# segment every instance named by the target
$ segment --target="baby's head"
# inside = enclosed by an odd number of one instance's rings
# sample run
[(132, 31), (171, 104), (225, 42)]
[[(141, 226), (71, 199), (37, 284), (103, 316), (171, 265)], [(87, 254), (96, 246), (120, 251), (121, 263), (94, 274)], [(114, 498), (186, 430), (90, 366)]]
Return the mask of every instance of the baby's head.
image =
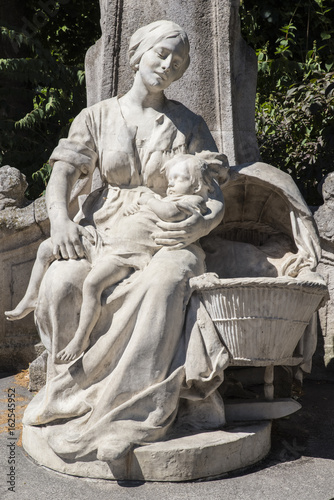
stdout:
[(208, 193), (213, 191), (213, 179), (209, 169), (208, 163), (198, 156), (187, 154), (181, 154), (175, 156), (162, 167), (161, 172), (165, 174), (168, 181), (167, 195), (175, 194), (180, 195), (190, 195), (195, 194), (206, 197)]

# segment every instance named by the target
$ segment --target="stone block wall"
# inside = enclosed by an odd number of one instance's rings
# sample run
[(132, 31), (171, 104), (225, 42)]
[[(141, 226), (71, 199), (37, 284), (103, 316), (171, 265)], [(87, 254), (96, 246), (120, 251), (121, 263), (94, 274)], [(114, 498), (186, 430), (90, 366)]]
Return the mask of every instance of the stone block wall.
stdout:
[(23, 297), (29, 280), (30, 274), (40, 242), (49, 235), (49, 225), (44, 198), (39, 199), (32, 203), (25, 200), (24, 195), (26, 184), (24, 177), (17, 169), (7, 166), (0, 168), (0, 273), (1, 280), (0, 295), (0, 371), (6, 371), (26, 367), (40, 352), (40, 347), (36, 346), (39, 342), (32, 314), (19, 321), (9, 322), (4, 315), (4, 311), (13, 309)]

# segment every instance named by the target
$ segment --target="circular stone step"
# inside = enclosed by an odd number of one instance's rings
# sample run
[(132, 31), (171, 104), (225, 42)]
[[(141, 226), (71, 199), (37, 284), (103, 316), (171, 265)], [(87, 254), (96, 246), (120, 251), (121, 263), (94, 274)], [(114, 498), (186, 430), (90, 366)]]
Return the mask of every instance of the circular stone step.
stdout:
[(121, 480), (172, 481), (183, 481), (215, 477), (231, 471), (249, 466), (263, 459), (268, 453), (270, 449), (271, 422), (266, 421), (250, 425), (242, 425), (222, 430), (195, 433), (190, 435), (148, 445), (137, 448), (124, 459), (113, 462), (103, 462), (98, 460), (84, 461), (67, 461), (55, 454), (46, 441), (43, 435), (43, 428), (29, 426), (25, 426), (23, 430), (23, 446), (30, 456), (39, 464), (62, 473), (89, 478)]

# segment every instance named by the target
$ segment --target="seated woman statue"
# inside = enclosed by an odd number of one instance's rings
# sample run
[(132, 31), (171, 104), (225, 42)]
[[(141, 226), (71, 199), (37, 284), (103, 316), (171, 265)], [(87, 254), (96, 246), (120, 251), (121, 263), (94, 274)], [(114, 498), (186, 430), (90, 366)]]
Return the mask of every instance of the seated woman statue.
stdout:
[[(101, 313), (101, 295), (105, 289), (121, 281), (137, 269), (144, 269), (154, 254), (162, 248), (151, 237), (156, 230), (156, 223), (160, 221), (180, 221), (197, 212), (205, 214), (207, 210), (208, 193), (214, 189), (213, 179), (210, 173), (209, 164), (203, 159), (220, 161), (219, 157), (209, 152), (203, 152), (196, 155), (179, 154), (168, 160), (161, 171), (166, 173), (168, 188), (164, 198), (143, 186), (128, 188), (121, 193), (119, 188), (110, 187), (100, 210), (104, 215), (109, 203), (114, 205), (115, 196), (124, 198), (122, 206), (107, 222), (113, 229), (112, 234), (108, 231), (98, 230), (96, 226), (97, 213), (91, 210), (91, 199), (84, 203), (80, 213), (80, 222), (92, 235), (91, 241), (83, 236), (82, 243), (85, 255), (91, 265), (91, 269), (83, 284), (82, 301), (78, 328), (72, 340), (57, 356), (57, 360), (66, 362), (73, 361), (88, 347), (90, 335)], [(21, 319), (35, 309), (42, 280), (49, 265), (57, 259), (53, 252), (52, 238), (47, 238), (39, 247), (26, 294), (14, 310), (4, 312), (8, 320)]]
[[(189, 43), (186, 33), (177, 25), (168, 21), (158, 21), (138, 30), (131, 38), (129, 52), (130, 64), (135, 73), (133, 86), (127, 94), (103, 101), (82, 111), (73, 122), (67, 139), (62, 139), (51, 156), (53, 170), (47, 191), (47, 204), (51, 227), (51, 265), (47, 270), (43, 268), (35, 312), (36, 322), (43, 342), (50, 353), (47, 386), (35, 397), (26, 410), (23, 423), (27, 426), (39, 426), (49, 446), (62, 458), (112, 461), (124, 456), (134, 447), (164, 439), (179, 416), (180, 401), (206, 401), (206, 418), (187, 415), (190, 424), (198, 428), (210, 428), (224, 424), (223, 404), (215, 392), (222, 379), (228, 356), (222, 347), (216, 350), (203, 347), (210, 337), (202, 338), (197, 327), (195, 336), (186, 335), (184, 327), (187, 304), (191, 294), (189, 279), (204, 273), (204, 253), (198, 241), (221, 222), (224, 211), (223, 197), (215, 178), (219, 174), (216, 161), (211, 164), (211, 184), (204, 194), (202, 209), (188, 209), (188, 214), (172, 219), (160, 217), (149, 236), (157, 249), (143, 265), (135, 266), (133, 256), (141, 251), (141, 242), (133, 251), (120, 255), (118, 265), (131, 270), (123, 273), (120, 280), (106, 279), (112, 273), (108, 266), (108, 244), (100, 245), (97, 260), (84, 258), (88, 241), (92, 241), (92, 234), (102, 234), (104, 241), (117, 241), (121, 231), (112, 223), (128, 204), (128, 195), (135, 187), (166, 198), (168, 183), (163, 167), (176, 155), (192, 155), (206, 151), (217, 152), (216, 146), (204, 120), (179, 103), (165, 98), (164, 91), (170, 84), (181, 77), (189, 64)], [(88, 339), (79, 339), (80, 349), (66, 349), (78, 330), (83, 300), (83, 285), (90, 273), (94, 273), (94, 265), (104, 270), (99, 274), (95, 268), (94, 286), (98, 288), (98, 277), (103, 285), (99, 290), (98, 314), (88, 313), (94, 318)], [(79, 178), (92, 176), (95, 168), (99, 169), (104, 186), (89, 195), (84, 205), (86, 218), (88, 211), (89, 227), (70, 220), (68, 209), (71, 190)], [(149, 199), (144, 199), (159, 218), (157, 204)], [(220, 161), (222, 177), (227, 176), (227, 167)], [(197, 194), (190, 182), (188, 195)], [(180, 195), (188, 192), (182, 187)]]

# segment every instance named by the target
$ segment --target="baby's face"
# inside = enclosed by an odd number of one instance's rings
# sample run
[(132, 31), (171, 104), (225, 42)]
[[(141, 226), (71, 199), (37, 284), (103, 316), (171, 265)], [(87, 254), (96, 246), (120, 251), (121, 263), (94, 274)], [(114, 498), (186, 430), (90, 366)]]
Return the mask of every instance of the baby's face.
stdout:
[(188, 165), (188, 161), (183, 161), (171, 167), (169, 171), (168, 180), (168, 184), (167, 195), (177, 194), (178, 195), (194, 194), (195, 190), (189, 171)]

